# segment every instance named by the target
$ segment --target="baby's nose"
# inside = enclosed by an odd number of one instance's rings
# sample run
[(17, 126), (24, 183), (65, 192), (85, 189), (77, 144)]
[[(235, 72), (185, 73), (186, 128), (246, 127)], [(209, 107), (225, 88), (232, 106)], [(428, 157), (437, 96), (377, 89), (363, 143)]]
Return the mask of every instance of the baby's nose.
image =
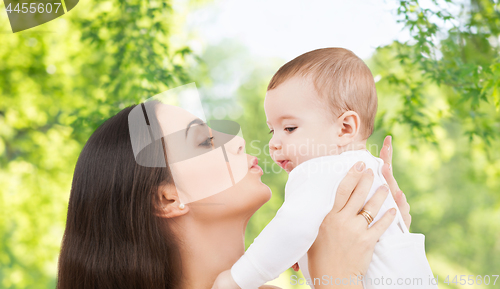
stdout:
[(281, 143), (274, 141), (271, 140), (269, 143), (269, 149), (272, 150), (281, 150)]

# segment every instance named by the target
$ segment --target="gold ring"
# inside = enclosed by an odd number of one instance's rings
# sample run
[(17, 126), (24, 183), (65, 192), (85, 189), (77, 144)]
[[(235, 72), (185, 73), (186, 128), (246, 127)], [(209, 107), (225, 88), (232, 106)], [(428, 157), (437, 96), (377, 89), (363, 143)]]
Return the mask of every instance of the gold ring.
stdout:
[(362, 209), (358, 214), (362, 215), (366, 220), (368, 223), (369, 226), (373, 221), (373, 218), (370, 212), (364, 209)]

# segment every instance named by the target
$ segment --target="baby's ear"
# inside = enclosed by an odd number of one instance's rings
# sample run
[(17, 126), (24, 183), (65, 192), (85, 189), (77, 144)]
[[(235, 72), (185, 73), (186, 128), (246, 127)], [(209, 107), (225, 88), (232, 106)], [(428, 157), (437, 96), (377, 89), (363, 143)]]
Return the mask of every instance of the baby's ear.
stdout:
[(360, 128), (360, 124), (361, 124), (359, 115), (354, 111), (346, 111), (337, 119), (337, 123), (340, 128), (339, 137), (341, 141), (340, 145), (344, 146), (354, 141), (359, 132)]

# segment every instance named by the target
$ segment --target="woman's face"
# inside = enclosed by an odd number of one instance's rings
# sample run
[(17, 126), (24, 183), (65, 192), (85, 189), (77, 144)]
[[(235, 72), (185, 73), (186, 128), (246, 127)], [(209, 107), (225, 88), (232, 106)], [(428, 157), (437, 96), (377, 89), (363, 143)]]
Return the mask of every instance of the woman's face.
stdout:
[(211, 129), (204, 122), (194, 115), (179, 107), (161, 104), (156, 107), (156, 113), (164, 137), (168, 162), (181, 203), (190, 205), (190, 210), (201, 214), (206, 213), (210, 216), (210, 219), (248, 212), (253, 212), (270, 199), (271, 192), (268, 186), (262, 183), (261, 178), (263, 173), (261, 168), (254, 165), (258, 158), (245, 154), (245, 142), (243, 138)]

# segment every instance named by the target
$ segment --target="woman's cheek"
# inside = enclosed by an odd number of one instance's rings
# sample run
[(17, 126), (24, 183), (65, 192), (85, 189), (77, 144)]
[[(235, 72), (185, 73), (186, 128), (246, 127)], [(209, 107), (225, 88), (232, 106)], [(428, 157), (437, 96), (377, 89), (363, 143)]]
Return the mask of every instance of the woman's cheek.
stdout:
[(249, 172), (247, 155), (244, 151), (241, 153), (237, 154), (227, 153), (227, 151), (226, 151), (229, 163), (228, 161), (229, 168), (225, 170), (227, 171), (229, 170), (231, 174), (235, 184), (241, 181), (247, 174)]
[(229, 188), (233, 185), (225, 159), (221, 148), (209, 152), (190, 159), (170, 164), (172, 174), (179, 196), (181, 202), (185, 204), (209, 197), (219, 193)]

